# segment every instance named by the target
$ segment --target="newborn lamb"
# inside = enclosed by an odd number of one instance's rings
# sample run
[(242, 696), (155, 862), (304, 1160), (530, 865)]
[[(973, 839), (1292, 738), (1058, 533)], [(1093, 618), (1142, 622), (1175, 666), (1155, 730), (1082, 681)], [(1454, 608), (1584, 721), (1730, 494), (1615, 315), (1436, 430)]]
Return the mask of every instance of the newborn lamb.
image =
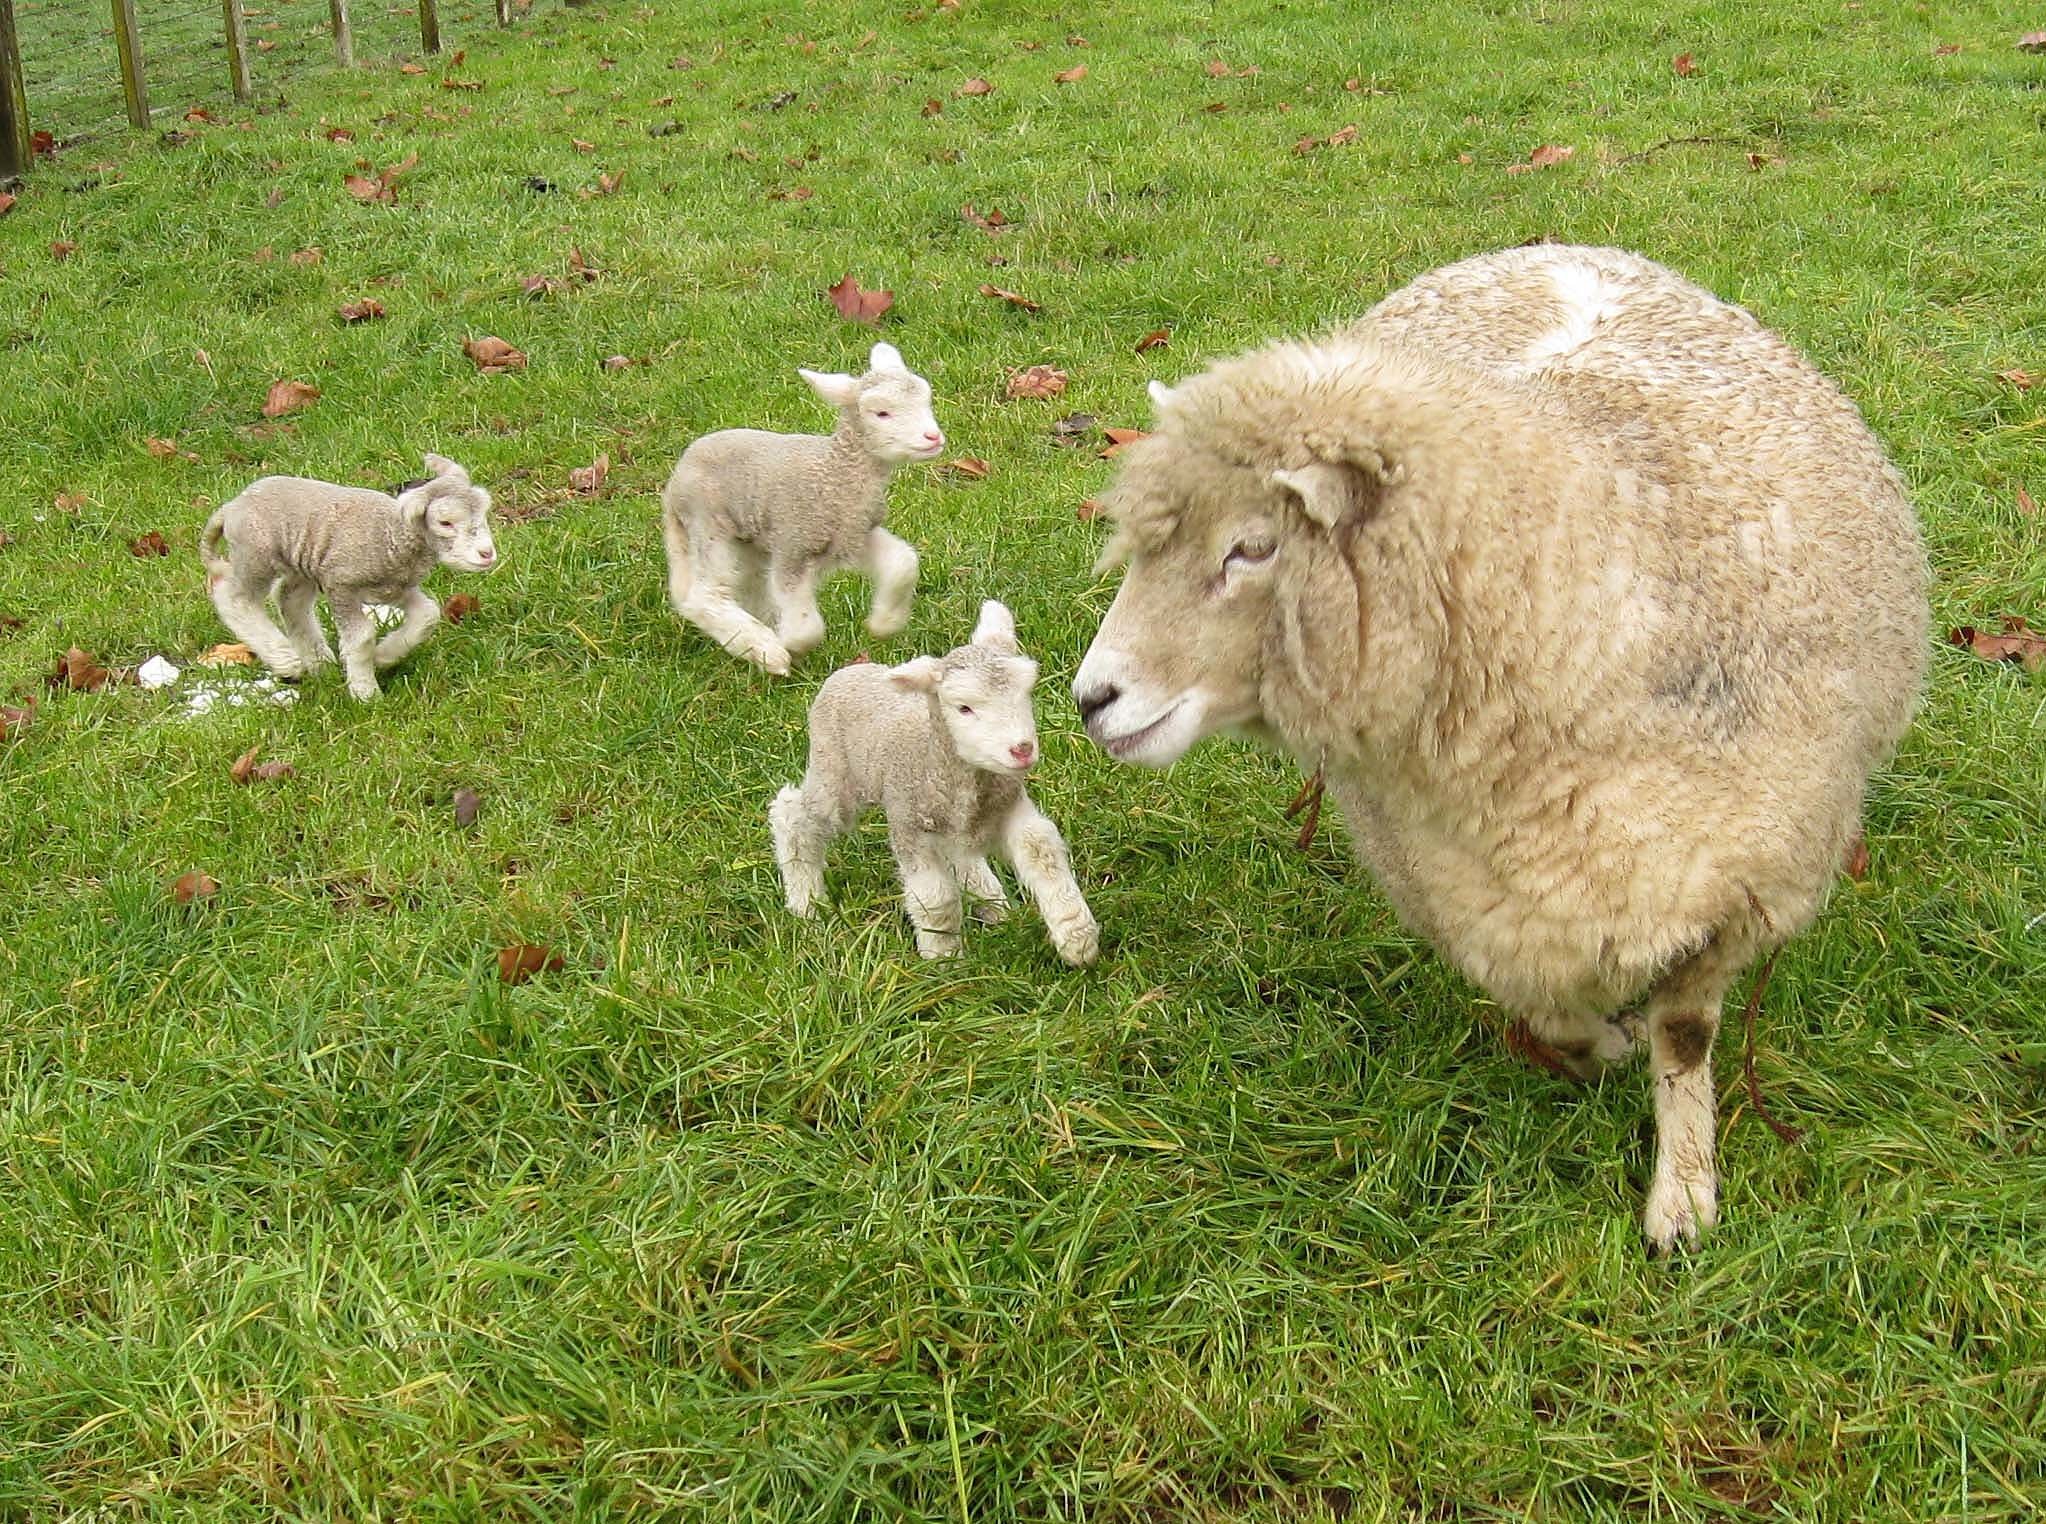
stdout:
[(1020, 652), (1011, 611), (992, 599), (984, 604), (972, 641), (941, 657), (925, 656), (893, 668), (867, 663), (843, 667), (826, 680), (812, 707), (809, 767), (801, 787), (784, 787), (768, 812), (789, 909), (804, 917), (824, 898), (823, 854), (867, 806), (883, 807), (920, 954), (932, 958), (954, 954), (960, 946), (962, 888), (977, 901), (977, 919), (999, 921), (1007, 906), (1003, 888), (985, 858), (998, 847), (1042, 909), (1055, 951), (1070, 965), (1090, 965), (1098, 955), (1098, 927), (1074, 879), (1064, 839), (1028, 796), (1023, 779), (1039, 758), (1031, 696), (1038, 666)]
[(830, 436), (731, 428), (702, 436), (687, 446), (662, 494), (670, 601), (678, 614), (726, 648), (777, 675), (786, 674), (792, 658), (819, 645), (826, 629), (815, 598), (822, 579), (841, 569), (859, 569), (874, 580), (874, 598), (865, 627), (879, 638), (896, 634), (907, 625), (919, 561), (913, 548), (881, 527), (887, 511), (886, 484), (901, 464), (937, 458), (946, 442), (931, 412), (929, 383), (908, 370), (894, 346), (876, 343), (865, 376), (798, 372), (839, 416)]
[[(200, 554), (208, 570), (209, 592), (224, 622), (259, 660), (281, 677), (297, 677), (335, 659), (315, 612), (316, 598), (325, 593), (337, 627), (349, 693), (360, 701), (378, 697), (377, 669), (394, 665), (421, 644), (439, 617), (439, 606), (420, 586), (437, 561), (464, 570), (491, 572), (498, 563), (487, 520), (492, 498), (455, 462), (431, 452), (423, 457), (430, 479), (397, 495), (305, 478), (276, 476), (261, 479), (214, 513), (201, 535)], [(404, 621), (379, 640), (368, 604), (401, 605)], [(273, 593), (283, 628), (272, 622), (264, 603)]]

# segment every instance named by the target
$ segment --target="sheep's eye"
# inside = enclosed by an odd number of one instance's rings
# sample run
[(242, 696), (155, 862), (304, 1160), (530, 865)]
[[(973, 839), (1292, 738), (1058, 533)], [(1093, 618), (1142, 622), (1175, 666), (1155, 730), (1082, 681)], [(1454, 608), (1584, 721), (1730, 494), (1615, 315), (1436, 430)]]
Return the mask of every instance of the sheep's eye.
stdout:
[(1275, 551), (1275, 543), (1267, 536), (1254, 536), (1234, 545), (1225, 559), (1225, 568), (1260, 564), (1270, 559)]
[(958, 707), (958, 713), (964, 716), (971, 716), (974, 712), (971, 706), (961, 704)]
[(884, 419), (891, 416), (890, 410), (877, 410), (874, 415), (877, 419)]

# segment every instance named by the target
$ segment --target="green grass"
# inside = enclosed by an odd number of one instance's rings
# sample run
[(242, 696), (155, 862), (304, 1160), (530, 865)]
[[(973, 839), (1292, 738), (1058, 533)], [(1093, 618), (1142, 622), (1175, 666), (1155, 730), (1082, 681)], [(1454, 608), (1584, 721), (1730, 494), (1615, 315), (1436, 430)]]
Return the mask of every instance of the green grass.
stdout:
[[(433, 584), (482, 598), (359, 707), (328, 674), (293, 708), (177, 718), (161, 694), (51, 694), (0, 760), (0, 1517), (198, 1520), (608, 1518), (739, 1520), (2029, 1519), (2046, 1508), (2046, 768), (2040, 681), (1940, 647), (1921, 720), (1870, 802), (1872, 868), (1779, 963), (1760, 1040), (1774, 1106), (1811, 1130), (1787, 1149), (1751, 1118), (1723, 1044), (1725, 1221), (1699, 1254), (1649, 1264), (1635, 1237), (1650, 1107), (1638, 1071), (1578, 1090), (1516, 1065), (1494, 1039), (1498, 1013), (1398, 928), (1329, 829), (1303, 855), (1279, 813), (1295, 781), (1272, 757), (1216, 744), (1163, 777), (1116, 769), (1081, 739), (1065, 686), (1113, 587), (1089, 573), (1100, 532), (1074, 514), (1112, 468), (1046, 432), (1066, 410), (1141, 427), (1144, 379), (1348, 315), (1434, 263), (1541, 235), (1631, 245), (1753, 307), (1843, 381), (1910, 475), (1932, 545), (1938, 627), (2046, 610), (2039, 457), (2046, 412), (1995, 373), (2046, 369), (2045, 61), (2018, 53), (2007, 8), (1698, 3), (1657, 16), (1608, 0), (1419, 9), (1124, 2), (754, 10), (718, 3), (537, 12), (509, 34), (464, 30), (466, 92), (395, 69), (304, 75), (285, 109), (67, 149), (0, 222), (0, 615), (0, 695), (30, 692), (71, 643), (121, 665), (222, 640), (190, 544), (210, 508), (265, 470), (389, 483), (432, 447), (460, 458), (514, 510), (501, 575)], [(783, 683), (722, 658), (666, 611), (653, 492), (682, 444), (712, 426), (820, 424), (794, 366), (854, 367), (871, 340), (817, 294), (846, 271), (898, 297), (884, 331), (931, 380), (956, 450), (991, 462), (985, 483), (905, 472), (893, 521), (926, 555), (916, 622), (881, 659), (956, 642), (983, 595), (1010, 599), (1044, 668), (1042, 803), (1064, 826), (1107, 938), (1098, 970), (1063, 970), (1028, 913), (938, 967), (914, 958), (878, 830), (842, 842), (821, 926), (782, 913), (763, 824), (767, 799), (800, 771), (808, 694), (863, 647), (856, 582), (832, 588), (828, 646)], [(505, 989), (493, 953), (519, 937), (561, 949), (567, 970)], [(352, 204), (341, 176), (416, 154), (395, 207)], [(1058, 404), (1000, 401), (1006, 371), (1044, 361), (1073, 375)], [(531, 354), (525, 374), (478, 376), (460, 344), (494, 332)], [(588, 287), (529, 301), (520, 277), (560, 272), (572, 247), (604, 268)], [(322, 400), (269, 429), (257, 409), (275, 378), (316, 382)], [(291, 781), (236, 787), (227, 766), (250, 745), (296, 765)], [(175, 907), (165, 885), (196, 866), (222, 885), (210, 905)], [(601, 499), (571, 499), (566, 475), (604, 452), (614, 465)], [(1558, 168), (1507, 176), (1541, 142), (1577, 148)], [(344, 328), (334, 307), (373, 294), (390, 317)], [(1043, 303), (1034, 316), (977, 295), (989, 279)], [(960, 219), (965, 202), (1017, 220), (996, 238)], [(153, 529), (176, 554), (138, 561), (127, 542)], [(1352, 122), (1352, 145), (1292, 152)]]

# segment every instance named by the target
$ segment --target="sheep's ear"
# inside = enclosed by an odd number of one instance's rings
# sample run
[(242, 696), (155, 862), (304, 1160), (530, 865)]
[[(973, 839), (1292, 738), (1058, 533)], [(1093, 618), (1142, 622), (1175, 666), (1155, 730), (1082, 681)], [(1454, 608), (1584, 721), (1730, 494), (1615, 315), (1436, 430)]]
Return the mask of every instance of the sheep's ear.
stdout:
[(422, 483), (403, 492), (396, 499), (401, 516), (413, 519), (423, 520), (427, 510), (438, 491), (439, 483), (437, 479)]
[(1002, 602), (990, 599), (982, 604), (979, 619), (972, 636), (972, 644), (988, 647), (1006, 655), (1019, 655), (1020, 651), (1013, 614)]
[(892, 668), (889, 674), (891, 682), (906, 690), (925, 693), (935, 693), (943, 673), (943, 659), (933, 656), (923, 656)]
[(453, 478), (465, 484), (470, 480), (464, 467), (449, 458), (428, 451), (423, 457), (424, 464), (432, 478)]
[(1173, 390), (1160, 381), (1153, 379), (1148, 383), (1147, 392), (1155, 412), (1160, 415), (1167, 411), (1174, 401)]
[(908, 375), (908, 368), (898, 350), (892, 345), (884, 341), (875, 343), (870, 354), (870, 369), (878, 371), (889, 371)]
[(840, 373), (822, 373), (799, 368), (799, 374), (825, 403), (835, 409), (842, 409), (853, 404), (859, 396), (859, 383), (857, 378)]
[(1303, 512), (1316, 523), (1329, 530), (1346, 519), (1362, 515), (1373, 507), (1389, 478), (1382, 466), (1376, 469), (1347, 462), (1317, 461), (1300, 468), (1275, 470), (1270, 475), (1271, 482), (1296, 498)]

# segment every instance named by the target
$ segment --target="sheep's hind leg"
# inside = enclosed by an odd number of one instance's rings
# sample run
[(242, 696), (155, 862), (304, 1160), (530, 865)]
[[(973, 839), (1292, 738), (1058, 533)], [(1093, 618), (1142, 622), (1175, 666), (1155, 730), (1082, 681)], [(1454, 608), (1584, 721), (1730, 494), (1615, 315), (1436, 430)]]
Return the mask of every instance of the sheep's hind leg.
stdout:
[(1095, 962), (1099, 949), (1099, 929), (1072, 872), (1067, 847), (1056, 826), (1041, 813), (1027, 795), (1020, 799), (1003, 826), (1003, 845), (1023, 886), (1036, 901), (1046, 922), (1055, 952), (1068, 964), (1079, 967)]
[(356, 597), (330, 595), (330, 606), (333, 612), (339, 639), (340, 655), (350, 695), (361, 702), (379, 697), (376, 669), (376, 626), (373, 618)]
[(962, 915), (960, 887), (955, 869), (943, 844), (919, 838), (897, 836), (893, 843), (904, 888), (905, 910), (915, 930), (917, 950), (923, 957), (931, 959), (953, 956), (960, 950)]
[(769, 824), (788, 909), (799, 917), (810, 917), (815, 906), (827, 901), (823, 862), (829, 846), (846, 825), (846, 812), (834, 807), (821, 789), (813, 789), (807, 777), (804, 786), (784, 786), (769, 807)]
[(316, 607), (319, 591), (317, 584), (308, 578), (288, 576), (280, 581), (277, 593), (277, 603), (282, 625), (307, 673), (334, 661), (336, 657), (317, 616)]
[(378, 641), (374, 651), (374, 663), (380, 669), (392, 666), (406, 657), (422, 643), (440, 618), (439, 604), (421, 589), (416, 587), (407, 591), (403, 599), (404, 618), (401, 623)]
[(1008, 909), (1006, 890), (984, 857), (965, 860), (960, 871), (961, 886), (965, 894), (973, 903), (971, 912), (975, 920), (986, 925), (1000, 924), (1006, 917)]
[(213, 602), (223, 621), (259, 661), (280, 677), (295, 678), (303, 673), (306, 663), (290, 638), (273, 622), (263, 604), (262, 595), (254, 594), (231, 569), (213, 582), (209, 590)]
[(1629, 1058), (1637, 1045), (1641, 1020), (1638, 1012), (1629, 1011), (1602, 1018), (1552, 1010), (1519, 1011), (1506, 1032), (1506, 1047), (1531, 1065), (1570, 1080), (1592, 1080), (1607, 1067)]
[(1716, 1221), (1718, 1185), (1715, 1160), (1716, 1101), (1710, 1056), (1728, 986), (1757, 952), (1755, 940), (1744, 932), (1725, 928), (1704, 947), (1669, 971), (1651, 992), (1643, 1006), (1657, 1130), (1656, 1160), (1644, 1207), (1644, 1234), (1653, 1253), (1667, 1253), (1681, 1240), (1693, 1244)]
[(873, 599), (865, 624), (870, 634), (883, 639), (899, 633), (908, 623), (919, 570), (919, 557), (912, 547), (883, 528), (876, 527), (869, 533), (862, 568), (874, 581)]
[(746, 570), (737, 547), (725, 542), (707, 540), (698, 547), (697, 564), (687, 593), (676, 611), (722, 647), (778, 676), (787, 674), (790, 663), (789, 653), (776, 634), (735, 599)]
[(818, 607), (816, 593), (823, 569), (819, 561), (800, 562), (776, 561), (769, 566), (768, 589), (774, 608), (777, 634), (791, 657), (802, 655), (820, 644), (825, 636), (825, 623)]

